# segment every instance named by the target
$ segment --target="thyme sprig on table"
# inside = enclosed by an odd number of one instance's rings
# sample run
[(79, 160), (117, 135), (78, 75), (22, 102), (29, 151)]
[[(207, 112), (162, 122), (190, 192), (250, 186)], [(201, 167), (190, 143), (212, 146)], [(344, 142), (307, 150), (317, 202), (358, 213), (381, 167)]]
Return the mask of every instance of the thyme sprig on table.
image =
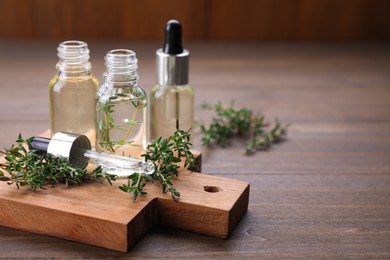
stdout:
[(34, 150), (27, 150), (26, 148), (33, 138), (25, 139), (24, 140), (20, 134), (14, 146), (4, 151), (0, 151), (1, 154), (4, 154), (5, 162), (0, 163), (0, 169), (9, 174), (6, 177), (2, 171), (0, 175), (0, 181), (6, 181), (10, 185), (15, 184), (18, 189), (22, 186), (30, 186), (33, 191), (40, 189), (46, 189), (46, 185), (54, 186), (63, 182), (67, 187), (71, 185), (95, 181), (100, 182), (105, 179), (110, 183), (115, 180), (115, 176), (104, 172), (101, 167), (97, 167), (89, 174), (87, 170), (74, 167), (64, 158), (57, 157), (50, 154), (41, 154)]
[(120, 188), (122, 191), (131, 193), (134, 201), (140, 196), (148, 194), (143, 189), (147, 181), (151, 181), (155, 180), (161, 182), (162, 193), (170, 193), (172, 198), (175, 200), (180, 197), (180, 192), (173, 186), (172, 179), (179, 176), (180, 161), (184, 160), (184, 167), (190, 170), (196, 170), (195, 158), (190, 149), (191, 147), (189, 130), (185, 131), (177, 129), (170, 138), (164, 138), (160, 137), (148, 145), (145, 153), (141, 156), (145, 158), (145, 161), (152, 161), (155, 165), (155, 171), (151, 176), (144, 174), (136, 173), (130, 176), (127, 184), (123, 184)]
[(287, 133), (288, 125), (283, 125), (277, 120), (271, 130), (265, 131), (270, 125), (266, 121), (264, 115), (260, 114), (254, 114), (252, 110), (247, 108), (242, 108), (238, 109), (233, 106), (224, 106), (221, 102), (217, 102), (215, 105), (205, 104), (201, 105), (205, 109), (214, 110), (218, 114), (214, 117), (209, 125), (204, 124), (200, 124), (201, 133), (203, 134), (201, 141), (203, 146), (209, 146), (215, 144), (219, 145), (223, 147), (229, 145), (231, 140), (235, 137), (243, 137), (248, 139), (245, 147), (247, 156), (253, 154), (258, 150), (266, 150), (270, 148), (272, 144), (281, 142), (286, 139)]

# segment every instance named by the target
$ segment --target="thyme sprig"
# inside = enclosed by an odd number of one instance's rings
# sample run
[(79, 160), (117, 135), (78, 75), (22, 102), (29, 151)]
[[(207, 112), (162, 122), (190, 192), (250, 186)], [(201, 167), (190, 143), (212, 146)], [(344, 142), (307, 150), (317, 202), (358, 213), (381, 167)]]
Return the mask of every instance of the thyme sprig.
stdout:
[(283, 126), (277, 119), (276, 122), (272, 129), (269, 131), (263, 131), (261, 127), (257, 129), (252, 131), (251, 136), (249, 140), (246, 145), (246, 154), (249, 155), (254, 154), (256, 151), (261, 150), (266, 150), (270, 148), (272, 144), (276, 144), (286, 139), (287, 134), (287, 130), (288, 126), (289, 125)]
[[(134, 145), (134, 141), (128, 139), (134, 127), (141, 125), (140, 121), (136, 120), (138, 112), (146, 106), (146, 103), (141, 101), (133, 101), (131, 102), (134, 107), (134, 110), (131, 116), (131, 118), (127, 118), (124, 122), (124, 126), (120, 124), (115, 124), (113, 116), (115, 106), (125, 101), (129, 97), (125, 94), (121, 93), (117, 93), (110, 97), (106, 103), (102, 103), (98, 102), (97, 108), (97, 112), (102, 114), (103, 119), (98, 120), (97, 126), (98, 134), (103, 139), (99, 143), (99, 145), (111, 153), (115, 153), (116, 150), (122, 146), (127, 145)], [(123, 131), (123, 138), (116, 140), (112, 137), (112, 133), (114, 130), (119, 131)]]
[(0, 163), (0, 169), (9, 175), (5, 176), (3, 172), (0, 177), (0, 181), (6, 181), (10, 185), (14, 184), (18, 189), (22, 186), (29, 186), (34, 192), (38, 189), (46, 189), (47, 185), (55, 186), (56, 185), (62, 183), (68, 187), (72, 185), (95, 181), (100, 182), (106, 180), (110, 183), (115, 180), (115, 176), (104, 172), (101, 167), (97, 167), (89, 174), (87, 170), (73, 167), (65, 158), (57, 157), (50, 154), (41, 154), (34, 150), (27, 150), (26, 148), (33, 138), (25, 139), (24, 140), (20, 134), (15, 144), (9, 149), (0, 152), (2, 154), (4, 154), (5, 162)]
[[(0, 181), (5, 181), (10, 185), (14, 184), (18, 189), (22, 186), (30, 186), (33, 191), (40, 189), (46, 189), (47, 185), (53, 186), (62, 183), (68, 187), (72, 185), (88, 182), (101, 182), (104, 180), (111, 184), (116, 180), (116, 176), (105, 172), (100, 166), (96, 167), (90, 174), (87, 170), (73, 167), (65, 158), (58, 157), (45, 153), (39, 153), (34, 150), (28, 150), (27, 147), (33, 138), (23, 139), (20, 134), (14, 145), (4, 151), (0, 151), (5, 157), (5, 162), (0, 163)], [(155, 165), (155, 171), (151, 176), (146, 174), (135, 173), (128, 177), (128, 183), (118, 187), (123, 191), (132, 194), (132, 198), (134, 203), (138, 197), (148, 194), (144, 189), (147, 182), (160, 181), (163, 193), (170, 193), (171, 197), (175, 200), (180, 197), (180, 193), (173, 185), (172, 179), (179, 176), (180, 163), (183, 161), (184, 167), (190, 170), (197, 170), (197, 166), (195, 163), (195, 158), (190, 149), (191, 147), (189, 130), (185, 131), (177, 129), (173, 135), (168, 138), (159, 138), (148, 145), (146, 152), (142, 155), (145, 161), (152, 161)]]
[(266, 128), (270, 127), (270, 124), (266, 122), (264, 115), (260, 114), (254, 114), (252, 110), (247, 108), (236, 109), (233, 105), (225, 106), (220, 102), (218, 102), (213, 105), (207, 104), (203, 104), (202, 107), (209, 110), (214, 110), (218, 114), (214, 117), (209, 125), (204, 124), (200, 124), (200, 127), (202, 135), (201, 141), (203, 146), (209, 146), (215, 144), (219, 145), (223, 147), (229, 145), (231, 140), (235, 137), (242, 137), (247, 139), (247, 142), (245, 146), (246, 154), (249, 155), (253, 154), (259, 150), (266, 150), (270, 148), (272, 144), (278, 143), (286, 139), (287, 133), (288, 125), (283, 125), (277, 120), (271, 130), (266, 131)]
[(180, 162), (184, 161), (184, 167), (190, 170), (196, 170), (195, 158), (190, 149), (191, 147), (189, 130), (185, 131), (177, 129), (170, 138), (164, 138), (160, 137), (148, 145), (145, 154), (142, 155), (146, 161), (152, 161), (155, 165), (155, 171), (151, 176), (143, 174), (137, 173), (130, 176), (127, 184), (123, 184), (120, 188), (122, 191), (131, 193), (135, 202), (138, 196), (142, 196), (147, 194), (143, 189), (147, 181), (158, 181), (161, 183), (162, 193), (170, 193), (171, 197), (175, 200), (180, 197), (180, 193), (173, 185), (172, 180), (179, 175)]

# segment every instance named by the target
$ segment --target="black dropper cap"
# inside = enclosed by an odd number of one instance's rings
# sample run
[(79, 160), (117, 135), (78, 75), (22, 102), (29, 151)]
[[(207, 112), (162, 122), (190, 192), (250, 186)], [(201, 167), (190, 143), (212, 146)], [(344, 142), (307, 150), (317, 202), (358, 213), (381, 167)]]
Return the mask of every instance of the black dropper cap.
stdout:
[(33, 137), (30, 143), (29, 144), (29, 149), (32, 150), (36, 150), (38, 154), (43, 154), (47, 152), (49, 144), (51, 139), (47, 138), (39, 137)]
[(62, 157), (68, 159), (72, 166), (84, 169), (88, 163), (88, 159), (84, 156), (84, 152), (91, 149), (91, 145), (89, 139), (84, 135), (62, 132), (56, 132), (51, 139), (47, 138), (39, 137), (33, 137), (29, 145), (29, 150), (36, 150), (40, 154), (48, 153), (58, 157)]
[(173, 86), (184, 85), (188, 84), (189, 73), (189, 51), (182, 48), (182, 27), (180, 23), (176, 20), (169, 20), (165, 26), (165, 33), (164, 46), (156, 51), (156, 66), (157, 84), (161, 86), (167, 86), (165, 85)]
[(179, 54), (183, 52), (182, 41), (182, 28), (180, 23), (176, 20), (172, 20), (168, 21), (165, 27), (165, 36), (164, 43), (163, 52), (170, 55), (174, 55)]

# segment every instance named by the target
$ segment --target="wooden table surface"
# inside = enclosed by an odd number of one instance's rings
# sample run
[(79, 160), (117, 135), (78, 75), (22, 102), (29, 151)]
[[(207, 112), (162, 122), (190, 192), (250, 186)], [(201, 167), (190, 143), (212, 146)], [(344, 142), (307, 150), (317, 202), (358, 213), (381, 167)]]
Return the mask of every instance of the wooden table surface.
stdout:
[[(291, 123), (287, 141), (266, 152), (260, 152), (250, 157), (246, 156), (240, 142), (234, 142), (230, 148), (201, 149), (199, 131), (194, 133), (195, 147), (203, 152), (203, 173), (246, 181), (251, 184), (249, 210), (229, 239), (220, 239), (174, 229), (156, 227), (145, 235), (127, 254), (56, 238), (0, 227), (0, 258), (141, 258), (236, 259), (240, 258), (259, 259), (294, 259), (298, 258), (317, 259), (390, 259), (390, 46), (382, 44), (300, 44), (188, 43), (186, 47), (191, 51), (190, 80), (196, 92), (196, 119), (208, 121), (212, 114), (201, 109), (200, 104), (219, 100), (227, 104), (233, 100), (237, 106), (246, 106), (263, 113), (271, 120), (277, 117), (283, 122)], [(38, 134), (49, 127), (47, 83), (55, 71), (57, 42), (21, 42), (1, 41), (0, 46), (0, 148), (10, 147), (20, 131), (26, 137)], [(94, 72), (100, 80), (104, 69), (103, 56), (109, 49), (128, 48), (136, 51), (139, 59), (140, 82), (149, 91), (154, 83), (154, 50), (160, 47), (158, 43), (122, 42), (89, 42)]]

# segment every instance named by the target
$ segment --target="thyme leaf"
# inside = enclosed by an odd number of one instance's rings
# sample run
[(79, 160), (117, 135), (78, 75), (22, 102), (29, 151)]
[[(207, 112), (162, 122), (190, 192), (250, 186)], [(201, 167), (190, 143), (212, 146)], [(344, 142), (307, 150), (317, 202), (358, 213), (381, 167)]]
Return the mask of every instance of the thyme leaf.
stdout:
[(210, 146), (215, 144), (224, 147), (229, 145), (231, 140), (236, 137), (244, 137), (246, 140), (245, 150), (247, 155), (251, 155), (255, 153), (259, 150), (266, 150), (270, 148), (272, 144), (278, 143), (286, 139), (289, 125), (283, 125), (277, 120), (272, 128), (267, 131), (270, 125), (270, 124), (266, 122), (264, 115), (260, 114), (254, 114), (252, 110), (247, 108), (236, 109), (233, 105), (227, 106), (223, 105), (220, 101), (213, 105), (207, 104), (201, 105), (205, 109), (216, 111), (216, 116), (213, 117), (209, 125), (204, 124), (200, 124), (200, 127), (202, 135), (201, 141), (203, 146)]
[(174, 200), (178, 199), (180, 197), (180, 193), (174, 186), (172, 180), (179, 175), (180, 162), (184, 161), (184, 167), (190, 170), (196, 170), (195, 158), (190, 149), (191, 147), (189, 130), (185, 131), (177, 129), (169, 138), (164, 138), (160, 137), (148, 145), (145, 154), (141, 155), (147, 161), (153, 162), (155, 165), (155, 171), (151, 176), (144, 174), (137, 173), (128, 177), (128, 183), (121, 186), (120, 189), (131, 194), (134, 202), (138, 196), (142, 196), (147, 194), (143, 189), (148, 181), (157, 181), (161, 184), (162, 192), (165, 193), (169, 193)]

